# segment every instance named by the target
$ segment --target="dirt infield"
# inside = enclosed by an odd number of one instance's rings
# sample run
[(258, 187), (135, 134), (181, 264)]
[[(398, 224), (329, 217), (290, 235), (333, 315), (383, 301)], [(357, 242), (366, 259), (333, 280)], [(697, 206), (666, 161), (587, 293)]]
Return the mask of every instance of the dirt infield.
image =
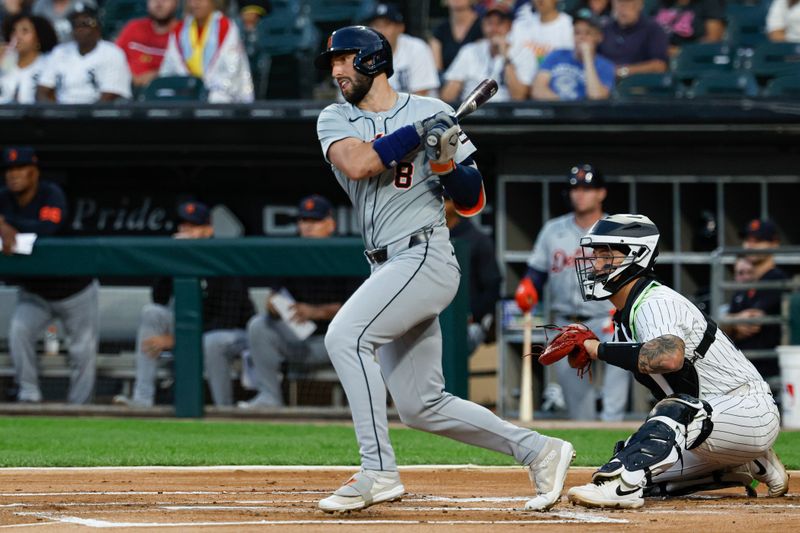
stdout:
[[(301, 531), (308, 533), (327, 531), (413, 532), (424, 531), (490, 532), (513, 531), (681, 531), (730, 532), (736, 530), (786, 531), (795, 529), (800, 521), (800, 474), (793, 474), (789, 496), (776, 499), (744, 497), (744, 490), (731, 489), (671, 500), (650, 499), (642, 511), (602, 511), (582, 509), (563, 502), (544, 514), (521, 511), (532, 491), (523, 468), (410, 468), (401, 470), (408, 493), (402, 501), (379, 505), (358, 513), (330, 516), (315, 509), (317, 500), (337, 487), (354, 469), (226, 467), (222, 468), (12, 469), (0, 470), (0, 531), (83, 531), (112, 528), (116, 531)], [(572, 469), (566, 484), (570, 486), (588, 481), (592, 469)]]

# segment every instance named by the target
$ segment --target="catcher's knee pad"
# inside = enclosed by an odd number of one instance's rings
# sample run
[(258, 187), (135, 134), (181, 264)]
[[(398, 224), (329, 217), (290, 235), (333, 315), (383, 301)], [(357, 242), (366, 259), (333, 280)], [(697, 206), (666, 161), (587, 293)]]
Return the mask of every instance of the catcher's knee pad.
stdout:
[(713, 426), (710, 419), (712, 409), (707, 403), (687, 395), (678, 395), (661, 400), (649, 414), (646, 422), (620, 447), (618, 443), (611, 461), (601, 467), (593, 476), (594, 480), (620, 475), (627, 484), (643, 486), (651, 482), (652, 477), (665, 471), (681, 458), (682, 450), (695, 448), (706, 439)]

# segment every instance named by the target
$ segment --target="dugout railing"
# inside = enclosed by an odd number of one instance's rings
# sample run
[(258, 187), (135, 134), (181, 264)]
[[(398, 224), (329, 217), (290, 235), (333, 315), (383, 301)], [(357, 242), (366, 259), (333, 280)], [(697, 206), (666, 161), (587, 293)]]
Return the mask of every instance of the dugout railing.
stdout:
[[(0, 256), (0, 278), (19, 276), (117, 276), (130, 277), (169, 276), (173, 278), (175, 328), (174, 368), (174, 414), (179, 417), (201, 417), (204, 413), (204, 384), (203, 380), (201, 279), (205, 277), (232, 276), (246, 277), (315, 276), (368, 276), (369, 270), (360, 240), (352, 238), (334, 238), (312, 242), (298, 238), (257, 238), (190, 240), (178, 240), (165, 237), (84, 237), (40, 239), (31, 255)], [(457, 241), (453, 243), (462, 271), (461, 283), (453, 302), (440, 316), (443, 339), (443, 370), (447, 390), (459, 396), (468, 397), (467, 351), (466, 334), (468, 312), (469, 244)]]

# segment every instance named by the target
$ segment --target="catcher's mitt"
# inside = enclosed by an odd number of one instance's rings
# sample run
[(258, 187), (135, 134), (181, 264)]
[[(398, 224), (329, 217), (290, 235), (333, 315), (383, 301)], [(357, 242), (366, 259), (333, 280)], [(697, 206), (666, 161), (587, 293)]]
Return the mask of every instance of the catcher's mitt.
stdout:
[(588, 327), (582, 324), (571, 324), (563, 327), (555, 326), (546, 326), (546, 328), (556, 330), (560, 332), (549, 344), (538, 358), (539, 362), (544, 365), (550, 365), (566, 356), (571, 367), (576, 369), (578, 376), (583, 377), (588, 371), (591, 381), (591, 365), (592, 361), (584, 345), (584, 341), (589, 339), (600, 340)]

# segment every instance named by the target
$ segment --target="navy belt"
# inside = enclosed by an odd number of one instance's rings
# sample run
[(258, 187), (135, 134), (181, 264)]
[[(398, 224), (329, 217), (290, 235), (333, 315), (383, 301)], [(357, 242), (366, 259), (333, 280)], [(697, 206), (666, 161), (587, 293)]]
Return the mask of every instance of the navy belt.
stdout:
[[(374, 265), (383, 263), (388, 260), (388, 247), (383, 247), (370, 250), (365, 250), (364, 254), (369, 263)], [(433, 230), (424, 230), (409, 237), (408, 248), (411, 248), (415, 246), (429, 241), (433, 233)]]

